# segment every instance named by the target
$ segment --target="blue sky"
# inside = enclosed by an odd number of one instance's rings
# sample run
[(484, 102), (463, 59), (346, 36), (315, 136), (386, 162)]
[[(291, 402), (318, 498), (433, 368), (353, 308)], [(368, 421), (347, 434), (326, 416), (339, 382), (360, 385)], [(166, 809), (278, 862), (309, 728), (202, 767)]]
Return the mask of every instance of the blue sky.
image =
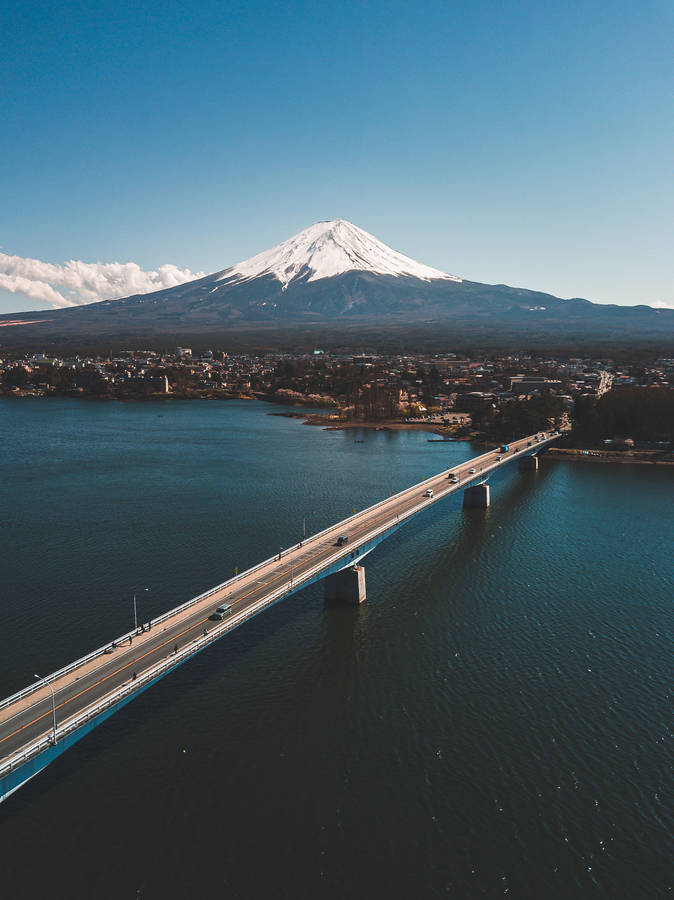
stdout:
[[(674, 304), (672, 269), (674, 124), (672, 114), (674, 8), (671, 2), (454, 2), (264, 2), (216, 3), (138, 2), (23, 3), (1, 13), (0, 245), (3, 253), (60, 265), (70, 259), (107, 263), (133, 261), (146, 270), (168, 263), (193, 273), (214, 271), (259, 252), (318, 220), (344, 217), (421, 262), (473, 280), (507, 283), (605, 302)], [(2, 292), (0, 312), (46, 307), (46, 302)]]

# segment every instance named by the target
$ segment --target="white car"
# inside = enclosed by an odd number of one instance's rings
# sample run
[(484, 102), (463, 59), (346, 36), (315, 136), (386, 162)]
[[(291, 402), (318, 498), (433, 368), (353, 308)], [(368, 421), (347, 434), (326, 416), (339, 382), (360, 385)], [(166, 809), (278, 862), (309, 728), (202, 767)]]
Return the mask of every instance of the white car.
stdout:
[(474, 467), (469, 470), (469, 474), (474, 474), (476, 473), (476, 469)]
[(433, 497), (433, 490), (429, 488), (425, 492), (425, 496), (428, 497)]

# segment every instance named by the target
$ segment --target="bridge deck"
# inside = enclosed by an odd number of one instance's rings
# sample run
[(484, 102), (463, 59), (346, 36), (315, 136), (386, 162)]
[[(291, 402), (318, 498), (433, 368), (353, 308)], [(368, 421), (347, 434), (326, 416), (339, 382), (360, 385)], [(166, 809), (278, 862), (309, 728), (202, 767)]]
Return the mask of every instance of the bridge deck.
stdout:
[[(135, 693), (207, 645), (293, 591), (331, 572), (355, 563), (380, 540), (413, 515), (454, 492), (484, 480), (489, 473), (519, 457), (537, 452), (557, 436), (546, 433), (538, 443), (533, 435), (513, 443), (499, 463), (497, 449), (452, 467), (460, 482), (451, 484), (446, 470), (344, 520), (157, 619), (150, 629), (120, 638), (87, 657), (0, 703), (0, 777), (25, 758), (39, 753), (49, 746), (52, 728), (52, 692), (53, 688), (57, 722), (57, 739), (78, 727), (83, 717), (116, 702), (121, 696)], [(220, 603), (231, 603), (231, 612), (220, 622), (209, 618)], [(348, 544), (338, 548), (336, 539), (342, 534), (348, 535)], [(434, 497), (426, 497), (427, 488), (433, 489)]]

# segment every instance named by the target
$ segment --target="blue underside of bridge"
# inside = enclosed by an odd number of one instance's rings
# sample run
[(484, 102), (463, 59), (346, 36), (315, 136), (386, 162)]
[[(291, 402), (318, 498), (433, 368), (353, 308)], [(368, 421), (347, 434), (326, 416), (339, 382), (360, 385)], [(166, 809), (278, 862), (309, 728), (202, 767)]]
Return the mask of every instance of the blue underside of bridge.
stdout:
[[(143, 692), (202, 650), (213, 645), (210, 643), (198, 648), (171, 667), (141, 686), (131, 694), (115, 703), (70, 734), (60, 739), (56, 745), (47, 748), (0, 779), (0, 803), (36, 775), (63, 753)], [(392, 534), (419, 514), (415, 512), (368, 541), (356, 547), (330, 566), (298, 584), (240, 623), (218, 636), (217, 640), (244, 624), (267, 609), (302, 589), (344, 569), (359, 564), (362, 559)], [(510, 467), (506, 462), (487, 475), (477, 474), (471, 479), (464, 481), (458, 490), (450, 494), (449, 498), (459, 498), (465, 488), (481, 483), (499, 481)], [(532, 448), (532, 452), (516, 456), (517, 461), (524, 456), (536, 456), (539, 448)]]

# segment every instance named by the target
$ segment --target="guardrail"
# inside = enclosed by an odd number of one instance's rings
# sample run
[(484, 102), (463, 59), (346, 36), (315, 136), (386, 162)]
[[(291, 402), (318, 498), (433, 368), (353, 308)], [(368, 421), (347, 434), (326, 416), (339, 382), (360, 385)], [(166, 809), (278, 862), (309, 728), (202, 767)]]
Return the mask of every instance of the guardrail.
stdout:
[[(282, 586), (200, 638), (195, 639), (187, 646), (115, 690), (56, 728), (56, 740), (67, 736), (121, 700), (134, 694), (196, 653), (291, 593), (347, 555), (357, 543), (344, 550), (340, 550)], [(48, 734), (0, 764), (0, 777), (7, 775), (41, 752), (53, 745), (52, 734)], [(366, 536), (361, 543), (368, 543), (443, 497), (425, 499), (396, 517), (388, 520)], [(274, 556), (233, 578), (153, 620), (159, 622), (220, 590), (279, 558)], [(314, 535), (310, 540), (314, 540), (353, 521), (363, 515), (419, 489), (421, 483), (417, 483)], [(106, 650), (106, 646), (42, 680), (42, 686)], [(555, 438), (551, 437), (538, 442), (536, 447), (525, 447), (511, 455), (511, 459), (529, 452), (535, 452)], [(494, 451), (489, 451), (469, 461), (477, 463)], [(488, 472), (498, 468), (500, 464), (496, 462), (484, 470)], [(448, 473), (448, 469), (425, 481), (436, 479)], [(481, 473), (476, 473), (474, 478), (465, 480), (463, 484), (481, 477)], [(441, 496), (460, 489), (458, 485)], [(31, 691), (24, 690), (20, 695), (24, 696)]]
[[(337, 562), (349, 552), (340, 550), (326, 560), (322, 561), (292, 580), (285, 583), (274, 591), (204, 636), (194, 640), (176, 654), (148, 669), (135, 679), (128, 682), (56, 728), (55, 736), (57, 742), (82, 726), (126, 697), (138, 692), (143, 687), (174, 668), (188, 658), (288, 595), (294, 592), (316, 575)], [(7, 775), (36, 755), (54, 745), (53, 738), (55, 732), (51, 732), (0, 764), (0, 777)], [(423, 502), (408, 510), (399, 518), (390, 520), (368, 535), (365, 542), (372, 540), (402, 521), (412, 516), (427, 504)]]
[[(0, 701), (0, 709), (29, 695), (87, 663), (106, 653), (112, 643), (120, 643), (137, 634), (137, 629), (133, 629), (120, 637), (115, 638), (99, 648), (43, 678), (32, 683), (19, 691)], [(275, 561), (278, 557), (277, 555), (255, 565), (239, 574), (176, 607), (151, 619), (153, 625), (160, 623), (235, 583), (241, 579)], [(285, 551), (296, 549), (299, 544)]]
[[(159, 624), (208, 598), (214, 594), (231, 587), (244, 578), (276, 561), (284, 555), (300, 548), (301, 545), (305, 547), (333, 531), (342, 529), (355, 520), (393, 501), (397, 501), (417, 490), (424, 482), (418, 482), (326, 528), (303, 541), (295, 544), (281, 552), (249, 568), (242, 572), (156, 617), (151, 620), (153, 625)], [(137, 630), (133, 629), (69, 664), (20, 690), (0, 701), (0, 710), (11, 704), (32, 694), (85, 664), (105, 654), (113, 643), (120, 643), (137, 634)], [(483, 453), (466, 462), (476, 463), (492, 454), (494, 450)], [(423, 481), (427, 481), (446, 475), (451, 470), (448, 468)], [(536, 449), (555, 438), (551, 437), (536, 444)], [(511, 458), (533, 448), (528, 447), (513, 454)], [(498, 468), (496, 464), (490, 468)]]
[[(29, 695), (102, 655), (110, 648), (112, 642), (118, 643), (136, 635), (138, 630), (134, 629), (116, 638), (86, 655), (20, 690), (0, 701), (0, 709)], [(275, 555), (249, 568), (242, 572), (156, 617), (152, 618), (153, 625), (163, 622), (214, 594), (226, 589), (253, 573), (278, 560), (279, 556)], [(364, 514), (372, 511), (394, 499), (399, 499), (419, 486), (413, 485), (365, 509), (331, 525), (301, 543), (305, 546), (329, 533), (346, 525)], [(300, 548), (299, 542), (281, 552), (281, 556)]]

